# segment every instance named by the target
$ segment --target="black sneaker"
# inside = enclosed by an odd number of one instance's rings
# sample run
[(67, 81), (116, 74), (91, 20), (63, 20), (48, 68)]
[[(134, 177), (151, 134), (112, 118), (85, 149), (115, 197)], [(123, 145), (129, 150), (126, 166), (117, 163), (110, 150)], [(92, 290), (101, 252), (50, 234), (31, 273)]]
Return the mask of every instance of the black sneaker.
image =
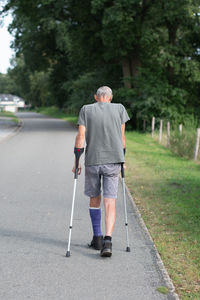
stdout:
[(110, 257), (112, 254), (112, 242), (109, 240), (104, 240), (103, 247), (100, 254), (102, 257)]
[(89, 243), (88, 246), (96, 250), (101, 250), (103, 247), (103, 236), (93, 236), (93, 238), (90, 245)]

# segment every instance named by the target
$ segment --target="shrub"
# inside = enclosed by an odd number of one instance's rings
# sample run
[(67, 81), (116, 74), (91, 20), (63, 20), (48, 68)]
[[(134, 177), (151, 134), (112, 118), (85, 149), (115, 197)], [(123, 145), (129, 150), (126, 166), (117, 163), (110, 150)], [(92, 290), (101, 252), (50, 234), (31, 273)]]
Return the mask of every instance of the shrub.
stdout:
[(180, 132), (177, 130), (172, 132), (170, 138), (170, 146), (169, 146), (172, 151), (183, 157), (185, 157), (191, 159), (192, 159), (194, 155), (194, 151), (196, 138), (196, 130), (193, 128), (189, 128), (191, 129), (187, 129), (183, 130), (182, 134), (180, 136)]

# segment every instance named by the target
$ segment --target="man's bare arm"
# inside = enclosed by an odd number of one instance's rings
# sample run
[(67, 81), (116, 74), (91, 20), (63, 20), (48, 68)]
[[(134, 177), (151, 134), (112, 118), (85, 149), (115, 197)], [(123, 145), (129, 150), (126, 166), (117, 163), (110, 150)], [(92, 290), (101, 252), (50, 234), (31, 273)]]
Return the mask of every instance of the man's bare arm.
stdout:
[(83, 148), (85, 140), (85, 136), (86, 128), (84, 125), (79, 125), (78, 133), (76, 137), (75, 143), (75, 147), (78, 148)]
[(122, 138), (123, 150), (125, 147), (125, 123), (121, 125), (121, 132)]
[[(78, 148), (82, 148), (84, 147), (85, 137), (86, 127), (83, 125), (79, 125), (78, 132), (78, 133), (75, 140), (75, 147)], [(81, 170), (81, 168), (80, 161), (79, 159), (78, 173), (80, 176)], [(74, 163), (74, 168), (73, 166), (72, 172), (76, 172), (75, 171), (76, 160)]]

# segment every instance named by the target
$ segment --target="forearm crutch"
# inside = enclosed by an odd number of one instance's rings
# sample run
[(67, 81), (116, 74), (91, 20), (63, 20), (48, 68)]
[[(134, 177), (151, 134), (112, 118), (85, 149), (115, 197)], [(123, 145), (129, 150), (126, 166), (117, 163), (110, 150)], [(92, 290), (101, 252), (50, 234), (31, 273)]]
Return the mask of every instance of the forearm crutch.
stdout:
[(129, 238), (128, 225), (127, 210), (126, 198), (125, 185), (124, 176), (125, 178), (124, 167), (124, 163), (121, 163), (121, 174), (122, 180), (123, 194), (124, 206), (125, 222), (126, 234), (127, 244), (126, 251), (129, 252), (130, 252)]
[(74, 206), (75, 200), (76, 188), (78, 176), (78, 172), (79, 160), (81, 155), (84, 151), (84, 148), (74, 148), (75, 160), (75, 166), (74, 183), (73, 196), (72, 201), (71, 216), (70, 220), (69, 233), (68, 244), (68, 248), (66, 253), (66, 257), (70, 257), (70, 250), (71, 238), (72, 230), (73, 220)]

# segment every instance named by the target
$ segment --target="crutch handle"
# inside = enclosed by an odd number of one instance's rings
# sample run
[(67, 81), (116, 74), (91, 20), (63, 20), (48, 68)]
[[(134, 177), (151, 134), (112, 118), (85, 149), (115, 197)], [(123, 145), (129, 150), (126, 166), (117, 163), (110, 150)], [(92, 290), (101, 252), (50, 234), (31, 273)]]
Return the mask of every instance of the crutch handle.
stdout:
[(124, 163), (121, 163), (121, 177), (124, 178), (125, 176), (124, 167)]
[(78, 169), (79, 161), (80, 157), (84, 151), (84, 148), (76, 148), (75, 146), (74, 151), (74, 152), (76, 160), (75, 173), (74, 178), (77, 179), (78, 177)]
[[(121, 163), (121, 175), (123, 179), (125, 176), (124, 167), (124, 163), (125, 162)], [(124, 155), (125, 157), (126, 149), (126, 148), (123, 148)]]

